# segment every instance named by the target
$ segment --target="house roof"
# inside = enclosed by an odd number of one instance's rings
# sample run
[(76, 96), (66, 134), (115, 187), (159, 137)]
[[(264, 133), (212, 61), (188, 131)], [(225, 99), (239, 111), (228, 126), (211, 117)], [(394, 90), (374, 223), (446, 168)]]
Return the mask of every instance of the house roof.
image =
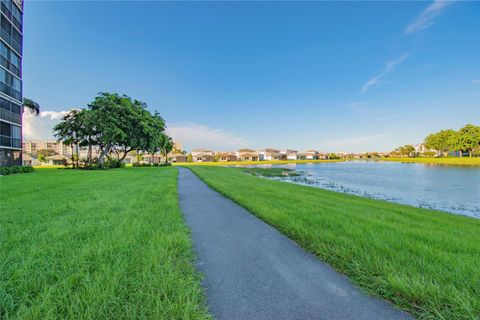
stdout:
[(179, 153), (174, 153), (176, 154), (171, 154), (167, 156), (172, 157), (184, 157), (186, 158), (187, 156), (183, 154)]
[(213, 152), (212, 151), (208, 149), (203, 149), (199, 148), (197, 149), (193, 149), (192, 152), (200, 153), (204, 152), (203, 153), (209, 152)]
[(281, 152), (280, 151), (280, 150), (269, 148), (267, 148), (260, 151), (264, 152), (277, 153)]
[(235, 157), (237, 156), (233, 154), (228, 152), (221, 152), (217, 153), (218, 156), (223, 157)]
[(45, 158), (48, 160), (60, 160), (67, 159), (67, 157), (64, 157), (66, 156), (55, 154), (57, 155), (50, 156)]
[(194, 156), (198, 157), (202, 157), (207, 156), (212, 157), (212, 155), (207, 153), (201, 152), (200, 152)]
[(239, 149), (238, 152), (251, 152), (249, 153), (254, 152), (255, 152), (255, 150), (249, 149)]
[(318, 153), (318, 151), (314, 150), (307, 150), (306, 153)]
[(242, 157), (258, 157), (258, 155), (254, 153), (245, 153), (240, 156)]

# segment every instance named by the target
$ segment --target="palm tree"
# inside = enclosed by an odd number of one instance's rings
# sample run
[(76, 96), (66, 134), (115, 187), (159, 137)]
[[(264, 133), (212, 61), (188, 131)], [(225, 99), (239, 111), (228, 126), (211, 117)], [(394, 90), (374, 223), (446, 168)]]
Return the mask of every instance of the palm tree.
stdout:
[(24, 98), (23, 101), (23, 105), (24, 109), (27, 109), (31, 112), (36, 114), (34, 115), (39, 115), (40, 111), (40, 105), (36, 102), (28, 98)]

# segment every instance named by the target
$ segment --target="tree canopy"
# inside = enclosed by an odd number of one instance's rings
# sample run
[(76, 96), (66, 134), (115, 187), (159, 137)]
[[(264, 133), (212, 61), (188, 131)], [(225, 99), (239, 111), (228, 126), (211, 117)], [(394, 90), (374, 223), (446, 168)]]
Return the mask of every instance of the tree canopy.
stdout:
[(147, 104), (125, 95), (102, 92), (84, 109), (75, 109), (66, 114), (60, 123), (54, 127), (54, 133), (57, 138), (68, 145), (74, 145), (87, 146), (90, 150), (94, 147), (99, 149), (100, 153), (97, 159), (92, 159), (91, 151), (87, 160), (89, 164), (95, 163), (103, 167), (106, 158), (116, 155), (119, 161), (123, 160), (130, 151), (143, 151), (151, 153), (161, 152), (166, 154), (171, 151), (172, 145), (171, 140), (165, 132), (165, 122), (158, 112), (152, 114), (147, 108)]

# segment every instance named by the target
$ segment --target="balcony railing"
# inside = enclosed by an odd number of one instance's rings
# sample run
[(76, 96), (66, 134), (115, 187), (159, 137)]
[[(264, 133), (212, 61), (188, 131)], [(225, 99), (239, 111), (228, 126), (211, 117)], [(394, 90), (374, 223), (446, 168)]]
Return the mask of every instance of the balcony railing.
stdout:
[(0, 146), (7, 147), (17, 148), (21, 148), (21, 139), (14, 138), (9, 136), (0, 135)]
[(21, 115), (19, 114), (17, 114), (8, 110), (7, 110), (0, 108), (0, 119), (8, 121), (13, 123), (20, 124), (21, 124)]
[(0, 57), (0, 65), (4, 66), (7, 69), (11, 71), (11, 72), (19, 77), (21, 76), (20, 71), (20, 69), (13, 64), (4, 57), (1, 54)]
[(2, 92), (19, 101), (22, 101), (22, 93), (16, 90), (11, 88), (4, 83), (0, 81), (0, 92)]
[[(21, 43), (18, 43), (11, 35), (9, 31), (2, 28), (0, 28), (0, 34), (3, 40), (4, 39), (20, 56), (22, 53), (22, 47)], [(22, 36), (20, 35), (19, 35), (20, 37)]]

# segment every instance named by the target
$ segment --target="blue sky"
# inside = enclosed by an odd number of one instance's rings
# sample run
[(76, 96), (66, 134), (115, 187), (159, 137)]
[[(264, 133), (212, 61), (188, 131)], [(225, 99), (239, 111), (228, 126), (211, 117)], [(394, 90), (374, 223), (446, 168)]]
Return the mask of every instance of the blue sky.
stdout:
[(167, 121), (170, 134), (187, 148), (204, 147), (219, 150), (233, 150), (239, 147), (313, 149), (325, 151), (389, 151), (400, 145), (421, 142), (428, 133), (447, 128), (457, 129), (467, 123), (480, 123), (480, 2), (395, 2), (391, 1), (349, 2), (74, 2), (67, 1), (47, 2), (26, 1), (24, 21), (24, 95), (39, 101), (45, 112), (37, 120), (27, 115), (25, 137), (46, 138), (60, 111), (86, 106), (100, 90), (123, 93), (147, 102), (151, 110), (158, 110)]

